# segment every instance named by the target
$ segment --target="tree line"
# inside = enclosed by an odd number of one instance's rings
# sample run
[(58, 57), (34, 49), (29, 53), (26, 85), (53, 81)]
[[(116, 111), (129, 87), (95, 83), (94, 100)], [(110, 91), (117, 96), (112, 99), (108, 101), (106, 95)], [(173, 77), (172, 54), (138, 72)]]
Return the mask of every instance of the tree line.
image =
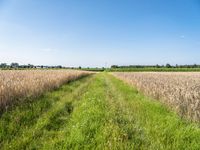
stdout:
[(189, 65), (181, 65), (175, 64), (177, 65), (171, 65), (168, 63), (165, 65), (157, 65), (159, 64), (155, 65), (131, 65), (123, 66), (113, 65), (112, 64), (111, 69), (116, 69), (120, 68), (118, 69), (123, 68), (121, 69), (126, 68), (137, 68), (135, 69), (140, 68), (200, 68), (200, 67), (199, 63), (197, 66), (197, 64)]
[(18, 63), (13, 63), (9, 64), (5, 63), (0, 63), (0, 68), (3, 69), (19, 69), (34, 68), (56, 68), (60, 69), (63, 68), (67, 68), (60, 65), (54, 66), (40, 65), (35, 65), (29, 64), (25, 65), (21, 65)]

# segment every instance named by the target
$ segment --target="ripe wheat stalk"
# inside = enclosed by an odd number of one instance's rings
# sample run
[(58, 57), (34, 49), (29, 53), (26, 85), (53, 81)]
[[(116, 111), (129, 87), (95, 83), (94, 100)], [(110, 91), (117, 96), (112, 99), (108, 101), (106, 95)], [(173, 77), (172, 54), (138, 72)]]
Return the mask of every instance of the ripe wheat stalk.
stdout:
[(176, 72), (143, 72), (125, 73), (121, 73), (117, 72), (119, 73), (113, 73), (114, 76), (121, 79), (134, 86), (147, 95), (151, 96), (157, 99), (171, 107), (183, 117), (187, 118), (194, 121), (200, 121), (200, 73), (196, 72), (192, 72), (188, 73), (180, 72), (174, 73)]
[(16, 102), (22, 101), (24, 99), (31, 97), (31, 98), (36, 97), (37, 97), (46, 91), (49, 91), (56, 88), (60, 87), (61, 85), (85, 75), (89, 74), (90, 73), (85, 71), (67, 70), (1, 70), (0, 73), (0, 110), (2, 111), (6, 109), (7, 109), (7, 107)]

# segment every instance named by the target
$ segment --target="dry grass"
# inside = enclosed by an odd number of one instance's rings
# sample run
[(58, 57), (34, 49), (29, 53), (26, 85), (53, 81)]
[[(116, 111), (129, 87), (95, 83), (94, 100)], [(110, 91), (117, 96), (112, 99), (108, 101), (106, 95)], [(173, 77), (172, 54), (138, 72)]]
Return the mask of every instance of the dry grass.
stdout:
[(138, 72), (136, 73), (113, 73), (113, 75), (133, 85), (146, 94), (158, 99), (166, 104), (171, 107), (183, 117), (189, 118), (190, 119), (194, 121), (200, 121), (200, 73), (196, 72), (184, 73), (177, 72), (177, 73), (162, 72), (158, 73), (154, 72)]
[(63, 84), (80, 77), (88, 74), (90, 73), (85, 71), (65, 70), (9, 70), (3, 71), (4, 70), (0, 71), (0, 110), (8, 109), (6, 108), (11, 104), (22, 100), (31, 97), (37, 97), (46, 91), (48, 91), (57, 88)]

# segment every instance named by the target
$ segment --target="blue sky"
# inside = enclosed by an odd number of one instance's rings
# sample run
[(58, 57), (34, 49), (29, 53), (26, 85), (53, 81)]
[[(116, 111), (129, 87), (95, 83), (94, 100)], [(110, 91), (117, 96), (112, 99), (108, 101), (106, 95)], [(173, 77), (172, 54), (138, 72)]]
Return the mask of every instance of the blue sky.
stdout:
[(21, 64), (36, 64), (74, 66), (92, 67), (96, 66), (103, 67), (106, 62), (108, 66), (115, 64), (119, 65), (140, 64), (144, 64), (148, 65), (155, 64), (164, 64), (168, 63), (175, 64), (192, 64), (196, 63), (200, 64), (200, 0), (0, 0), (0, 62), (18, 62)]

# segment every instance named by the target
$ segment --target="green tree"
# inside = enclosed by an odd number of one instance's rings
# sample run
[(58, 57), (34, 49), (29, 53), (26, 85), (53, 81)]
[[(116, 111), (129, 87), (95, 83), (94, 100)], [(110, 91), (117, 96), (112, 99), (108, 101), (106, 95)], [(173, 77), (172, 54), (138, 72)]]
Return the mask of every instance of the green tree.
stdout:
[(171, 68), (172, 67), (168, 62), (166, 65), (166, 68)]

